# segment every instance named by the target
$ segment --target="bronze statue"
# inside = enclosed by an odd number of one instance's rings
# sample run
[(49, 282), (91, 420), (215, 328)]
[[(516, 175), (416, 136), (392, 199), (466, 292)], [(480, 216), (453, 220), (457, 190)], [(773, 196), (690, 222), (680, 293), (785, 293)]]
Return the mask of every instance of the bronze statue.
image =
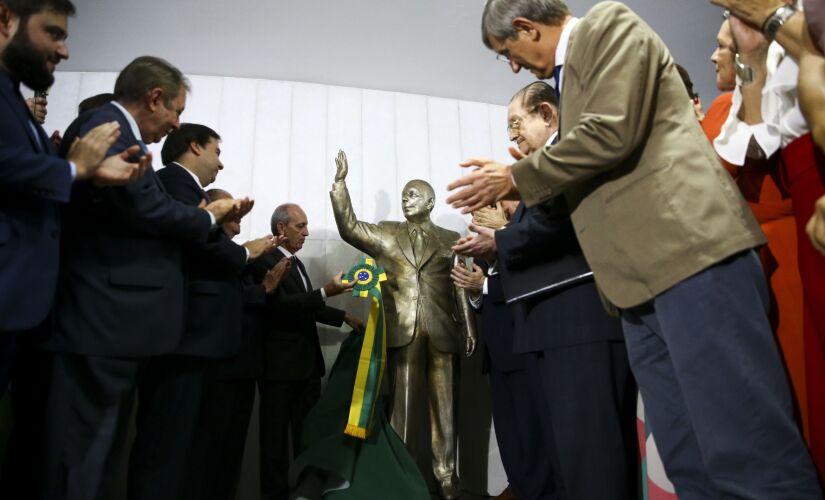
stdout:
[(427, 428), (426, 422), (416, 421), (414, 417), (429, 408), (434, 475), (439, 485), (441, 496), (446, 499), (458, 498), (460, 492), (456, 470), (457, 422), (456, 415), (456, 390), (458, 386), (458, 353), (473, 354), (476, 346), (475, 321), (464, 291), (454, 286), (450, 276), (454, 258), (451, 247), (459, 237), (458, 233), (437, 226), (429, 219), (435, 200), (434, 190), (426, 181), (418, 180), (409, 181), (402, 191), (402, 205), (406, 222), (384, 221), (374, 224), (357, 220), (345, 182), (348, 171), (348, 163), (344, 151), (339, 151), (336, 161), (337, 172), (330, 196), (339, 232), (343, 240), (372, 257), (386, 270), (388, 280), (382, 286), (386, 323), (388, 359), (387, 377), (392, 393), (390, 422), (415, 458), (418, 433)]

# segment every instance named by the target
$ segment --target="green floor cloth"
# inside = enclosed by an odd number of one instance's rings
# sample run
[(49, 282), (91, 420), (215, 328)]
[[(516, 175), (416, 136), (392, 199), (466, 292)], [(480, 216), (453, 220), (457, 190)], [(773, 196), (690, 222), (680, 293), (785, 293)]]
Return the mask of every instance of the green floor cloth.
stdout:
[(378, 401), (372, 431), (365, 441), (344, 434), (363, 336), (352, 332), (343, 342), (320, 400), (307, 416), (303, 427), (300, 453), (289, 470), (289, 481), (292, 491), (290, 498), (294, 500), (317, 500), (321, 498), (331, 500), (427, 500), (431, 498), (424, 480), (413, 459), (406, 449), (403, 442), (388, 423), (383, 399)]

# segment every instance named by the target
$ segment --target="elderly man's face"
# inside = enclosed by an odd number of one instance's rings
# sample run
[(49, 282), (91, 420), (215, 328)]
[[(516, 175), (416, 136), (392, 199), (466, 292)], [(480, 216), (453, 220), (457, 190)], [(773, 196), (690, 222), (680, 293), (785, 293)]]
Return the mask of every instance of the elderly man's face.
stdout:
[(717, 47), (712, 54), (711, 59), (715, 67), (717, 88), (721, 91), (730, 91), (734, 89), (736, 85), (736, 81), (734, 61), (735, 50), (734, 41), (730, 27), (729, 20), (724, 20), (717, 36)]
[(304, 211), (299, 207), (291, 205), (288, 209), (289, 218), (287, 224), (279, 223), (278, 227), (279, 232), (286, 237), (286, 241), (282, 244), (288, 251), (294, 254), (303, 247), (305, 241), (309, 234), (307, 217)]
[(177, 96), (174, 97), (170, 102), (166, 102), (166, 97), (162, 91), (158, 94), (155, 90), (151, 91), (146, 97), (146, 107), (149, 111), (148, 116), (138, 124), (145, 143), (154, 143), (158, 142), (169, 133), (180, 127), (180, 117), (185, 108), (187, 95), (185, 87), (181, 86)]
[(516, 98), (508, 107), (508, 129), (509, 139), (515, 143), (521, 153), (528, 155), (544, 146), (557, 128), (554, 116), (546, 116), (540, 108), (525, 108), (521, 98)]
[(2, 52), (2, 63), (12, 76), (34, 90), (39, 91), (46, 91), (54, 82), (53, 72), (60, 61), (69, 57), (69, 52), (65, 42), (68, 35), (68, 20), (66, 15), (47, 9), (30, 16), (25, 24), (21, 23), (16, 33)]

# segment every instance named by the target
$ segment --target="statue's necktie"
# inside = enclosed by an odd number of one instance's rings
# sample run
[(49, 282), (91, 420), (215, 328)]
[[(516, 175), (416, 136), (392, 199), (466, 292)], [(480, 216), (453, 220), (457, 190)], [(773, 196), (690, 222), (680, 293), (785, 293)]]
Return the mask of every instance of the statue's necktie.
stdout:
[(424, 238), (423, 231), (417, 227), (412, 230), (412, 239), (413, 252), (416, 260), (416, 264), (420, 264), (422, 258), (426, 244)]

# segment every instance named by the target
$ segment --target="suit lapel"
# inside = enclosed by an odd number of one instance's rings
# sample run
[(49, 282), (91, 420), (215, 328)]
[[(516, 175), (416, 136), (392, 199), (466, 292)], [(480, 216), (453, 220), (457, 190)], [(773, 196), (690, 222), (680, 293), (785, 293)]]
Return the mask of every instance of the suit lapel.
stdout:
[(402, 223), (398, 224), (395, 237), (400, 249), (407, 260), (416, 268), (416, 260), (412, 248), (412, 244), (410, 240), (409, 231), (407, 221)]
[(35, 129), (40, 126), (34, 124), (25, 102), (16, 90), (15, 85), (8, 77), (5, 73), (0, 72), (0, 76), (4, 81), (1, 83), (5, 91), (0, 93), (6, 100), (13, 111), (16, 118), (21, 124), (30, 140), (31, 144), (35, 151), (43, 151), (44, 148), (48, 148), (48, 145), (35, 136)]

